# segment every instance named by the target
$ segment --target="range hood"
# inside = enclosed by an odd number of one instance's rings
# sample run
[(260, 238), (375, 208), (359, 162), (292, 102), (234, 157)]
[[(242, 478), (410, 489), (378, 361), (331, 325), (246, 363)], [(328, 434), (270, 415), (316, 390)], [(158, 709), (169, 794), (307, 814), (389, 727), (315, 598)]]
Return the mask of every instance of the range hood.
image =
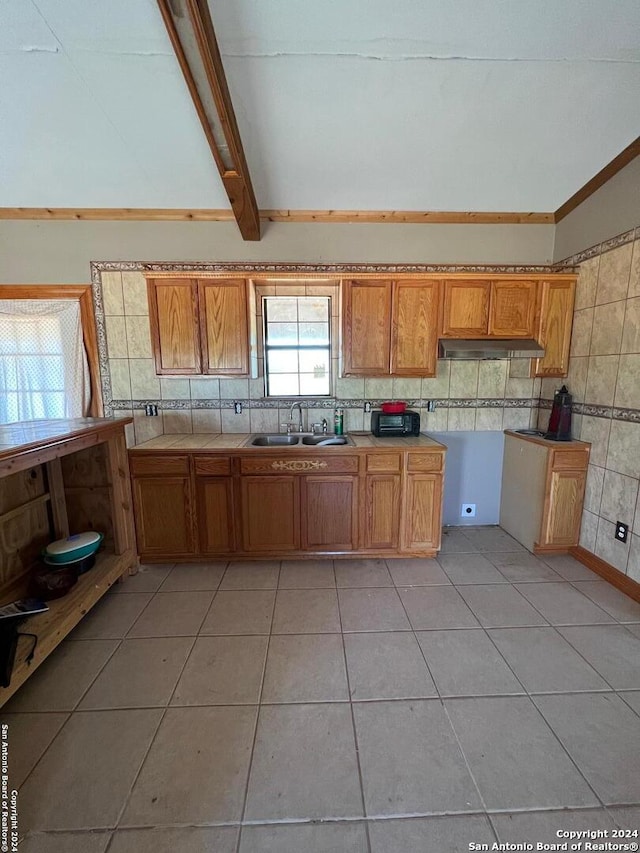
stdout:
[(544, 356), (544, 350), (535, 340), (529, 339), (516, 340), (510, 339), (503, 340), (499, 339), (441, 339), (439, 343), (439, 357), (449, 359), (483, 360), (494, 359), (519, 358), (540, 358)]

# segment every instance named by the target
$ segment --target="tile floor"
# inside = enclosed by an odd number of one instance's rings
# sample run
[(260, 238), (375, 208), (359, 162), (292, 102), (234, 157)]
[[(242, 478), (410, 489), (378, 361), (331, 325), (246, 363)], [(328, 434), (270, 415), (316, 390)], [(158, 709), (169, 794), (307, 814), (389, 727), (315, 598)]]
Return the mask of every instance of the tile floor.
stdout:
[(107, 595), (2, 711), (2, 721), (9, 724), (11, 785), (20, 787), (19, 814), (26, 837), (20, 853), (367, 853), (459, 853), (472, 844), (558, 842), (556, 830), (634, 829), (640, 825), (640, 607), (568, 556), (538, 560), (498, 528), (447, 530), (439, 560), (344, 560), (148, 566)]

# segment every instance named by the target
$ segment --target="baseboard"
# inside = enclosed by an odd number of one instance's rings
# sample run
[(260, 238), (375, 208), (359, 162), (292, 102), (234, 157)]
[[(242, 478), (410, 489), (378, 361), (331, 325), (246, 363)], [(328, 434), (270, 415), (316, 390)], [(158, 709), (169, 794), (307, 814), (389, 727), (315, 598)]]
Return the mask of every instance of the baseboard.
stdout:
[(574, 546), (569, 549), (570, 554), (590, 569), (636, 601), (640, 602), (640, 584), (591, 552), (580, 546)]

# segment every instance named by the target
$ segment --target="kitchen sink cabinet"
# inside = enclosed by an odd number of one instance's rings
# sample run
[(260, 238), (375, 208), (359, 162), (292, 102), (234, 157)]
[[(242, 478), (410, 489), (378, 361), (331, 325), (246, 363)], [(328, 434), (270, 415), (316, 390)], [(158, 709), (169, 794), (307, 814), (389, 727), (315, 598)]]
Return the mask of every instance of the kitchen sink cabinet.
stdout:
[(343, 374), (348, 375), (385, 376), (435, 376), (436, 371), (440, 292), (438, 280), (413, 280), (383, 281), (382, 280), (343, 281)]
[(353, 551), (358, 545), (358, 478), (354, 475), (307, 475), (302, 478), (301, 487), (301, 545), (304, 550), (315, 552), (330, 551)]
[(566, 377), (568, 369), (575, 291), (575, 280), (565, 280), (556, 281), (544, 281), (541, 285), (541, 298), (540, 327), (537, 339), (546, 352), (543, 358), (532, 360), (532, 375), (536, 377)]
[(148, 561), (207, 559), (213, 557), (309, 556), (313, 554), (403, 555), (433, 556), (439, 548), (445, 447), (427, 438), (403, 439), (401, 448), (386, 443), (382, 448), (370, 447), (371, 437), (364, 437), (362, 447), (292, 448), (276, 452), (250, 446), (217, 453), (193, 449), (194, 436), (189, 436), (190, 450), (162, 452), (132, 448), (130, 454), (139, 554)]
[(249, 376), (248, 311), (247, 284), (244, 279), (209, 279), (149, 277), (147, 281), (151, 333), (156, 373), (163, 375), (191, 375), (208, 374), (242, 376)]
[(505, 439), (500, 515), (500, 525), (533, 553), (548, 552), (566, 552), (569, 548), (578, 545), (590, 448), (588, 443), (578, 441), (554, 442), (533, 436), (523, 436), (507, 430)]
[(294, 475), (271, 474), (259, 476), (243, 476), (240, 481), (241, 493), (242, 538), (243, 548), (246, 552), (277, 553), (300, 550), (300, 478)]

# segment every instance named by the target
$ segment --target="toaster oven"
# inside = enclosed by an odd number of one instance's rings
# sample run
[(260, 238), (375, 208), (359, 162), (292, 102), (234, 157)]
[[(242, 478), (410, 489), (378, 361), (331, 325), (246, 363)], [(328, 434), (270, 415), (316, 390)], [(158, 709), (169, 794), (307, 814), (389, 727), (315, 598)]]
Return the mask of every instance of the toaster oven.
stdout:
[(379, 410), (374, 410), (371, 416), (371, 430), (374, 435), (382, 437), (387, 436), (417, 436), (420, 432), (420, 417), (419, 413), (415, 411), (407, 410), (401, 413), (386, 413)]

